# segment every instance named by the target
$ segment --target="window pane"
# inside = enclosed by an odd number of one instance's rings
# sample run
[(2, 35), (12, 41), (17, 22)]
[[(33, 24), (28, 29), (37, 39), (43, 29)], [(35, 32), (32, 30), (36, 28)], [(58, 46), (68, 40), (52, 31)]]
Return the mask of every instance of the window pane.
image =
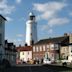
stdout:
[(45, 51), (45, 45), (43, 45), (43, 51)]
[(36, 52), (40, 51), (39, 50), (37, 45), (36, 48)]
[(58, 44), (55, 44), (55, 49), (58, 50)]
[(53, 48), (54, 48), (54, 44), (51, 44), (50, 47)]
[(39, 51), (37, 46), (36, 49), (37, 53)]
[(47, 48), (49, 48), (49, 45), (47, 45)]
[(42, 47), (40, 45), (40, 51), (42, 51)]
[(35, 52), (35, 46), (33, 46), (33, 52)]

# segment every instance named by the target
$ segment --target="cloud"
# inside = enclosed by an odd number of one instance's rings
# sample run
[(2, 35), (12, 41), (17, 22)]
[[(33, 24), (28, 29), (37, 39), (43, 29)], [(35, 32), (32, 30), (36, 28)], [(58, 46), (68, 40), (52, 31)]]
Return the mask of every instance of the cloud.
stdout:
[(24, 40), (19, 38), (18, 39), (14, 39), (13, 41), (16, 46), (23, 45), (24, 45)]
[(8, 21), (13, 21), (13, 19), (9, 17), (6, 17), (7, 21), (10, 22)]
[(38, 3), (34, 3), (33, 5), (33, 9), (41, 13), (40, 16), (39, 14), (37, 18), (40, 20), (41, 19), (45, 19), (46, 20), (56, 16), (58, 11), (60, 11), (65, 7), (68, 5), (63, 2), (56, 2), (52, 1), (54, 2), (42, 3), (44, 4)]
[(21, 39), (17, 39), (18, 42), (21, 42), (23, 40)]
[(53, 29), (49, 29), (48, 32), (48, 33), (52, 34), (53, 33)]
[(22, 34), (19, 34), (15, 36), (19, 37), (24, 37), (24, 35)]
[(42, 32), (42, 34), (46, 34), (44, 33), (48, 34), (52, 34), (53, 33), (53, 29), (47, 24), (43, 25), (41, 25), (40, 28), (42, 29), (40, 29)]
[(16, 0), (16, 3), (19, 3), (17, 4), (21, 3), (21, 0)]
[(45, 12), (49, 10), (49, 11), (53, 11), (60, 10), (64, 7), (66, 6), (66, 4), (61, 2), (48, 2), (50, 3), (46, 3), (42, 4), (38, 3), (33, 4), (34, 8), (33, 9), (40, 12)]
[[(45, 20), (49, 23), (47, 25), (43, 27), (43, 29), (47, 29), (49, 25), (51, 27), (55, 25), (61, 25), (69, 23), (69, 19), (65, 17), (61, 18), (58, 16), (58, 12), (62, 11), (63, 9), (64, 8), (68, 6), (68, 4), (67, 4), (63, 1), (64, 2), (60, 2), (52, 1), (53, 2), (43, 3), (34, 3), (33, 5), (33, 9), (38, 12), (41, 13), (37, 16), (37, 20)], [(49, 31), (52, 32), (52, 30)]]
[(8, 5), (7, 0), (1, 0), (0, 5), (0, 14), (6, 14), (4, 15), (9, 14), (10, 14), (15, 10), (15, 6)]
[(72, 12), (70, 12), (69, 15), (72, 16)]
[(47, 25), (41, 25), (42, 28), (41, 29), (42, 31), (50, 29), (49, 28), (49, 26)]
[(9, 39), (8, 37), (8, 42), (12, 42), (17, 46), (21, 45), (19, 44), (24, 45), (24, 40), (19, 38), (15, 39)]
[(49, 20), (48, 24), (49, 26), (60, 25), (66, 24), (70, 22), (71, 21), (67, 18), (54, 18), (50, 20)]
[(43, 13), (42, 14), (37, 16), (36, 19), (39, 20), (43, 19), (44, 20), (48, 20), (56, 16), (55, 12), (49, 11), (47, 11)]

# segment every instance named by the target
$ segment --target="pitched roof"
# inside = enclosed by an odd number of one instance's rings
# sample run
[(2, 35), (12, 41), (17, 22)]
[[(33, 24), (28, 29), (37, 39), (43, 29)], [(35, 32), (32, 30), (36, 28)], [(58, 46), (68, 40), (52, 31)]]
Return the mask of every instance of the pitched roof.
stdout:
[(0, 18), (1, 17), (5, 20), (7, 19), (5, 18), (0, 14)]
[(69, 40), (69, 36), (64, 36), (62, 37), (58, 37), (46, 39), (43, 39), (34, 44), (34, 45), (38, 45), (51, 43), (61, 43), (65, 40), (67, 39), (67, 43)]
[(16, 47), (17, 51), (32, 51), (32, 47), (30, 46), (24, 46), (20, 47)]

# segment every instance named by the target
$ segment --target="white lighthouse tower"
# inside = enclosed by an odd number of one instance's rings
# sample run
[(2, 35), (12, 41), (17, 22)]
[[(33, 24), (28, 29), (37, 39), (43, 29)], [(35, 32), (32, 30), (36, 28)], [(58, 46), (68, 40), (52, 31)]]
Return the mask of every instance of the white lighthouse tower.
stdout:
[(26, 23), (26, 43), (28, 46), (32, 45), (32, 44), (37, 42), (37, 24), (35, 19), (35, 15), (31, 12), (29, 14), (29, 19)]

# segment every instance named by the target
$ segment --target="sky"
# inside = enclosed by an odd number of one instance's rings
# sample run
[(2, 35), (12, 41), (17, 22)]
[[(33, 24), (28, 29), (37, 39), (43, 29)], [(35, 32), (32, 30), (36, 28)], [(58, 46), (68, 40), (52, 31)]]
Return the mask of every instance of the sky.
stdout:
[(7, 39), (9, 43), (10, 42), (14, 42), (14, 43), (17, 47), (19, 44), (23, 45), (25, 44), (26, 28), (26, 21), (27, 21), (29, 17), (29, 13), (32, 12), (35, 14), (37, 23), (37, 32), (38, 40), (43, 39), (49, 38), (50, 37), (54, 37), (61, 36), (65, 33), (72, 33), (72, 0), (0, 0), (0, 14), (2, 14), (7, 20), (5, 24), (5, 39)]

